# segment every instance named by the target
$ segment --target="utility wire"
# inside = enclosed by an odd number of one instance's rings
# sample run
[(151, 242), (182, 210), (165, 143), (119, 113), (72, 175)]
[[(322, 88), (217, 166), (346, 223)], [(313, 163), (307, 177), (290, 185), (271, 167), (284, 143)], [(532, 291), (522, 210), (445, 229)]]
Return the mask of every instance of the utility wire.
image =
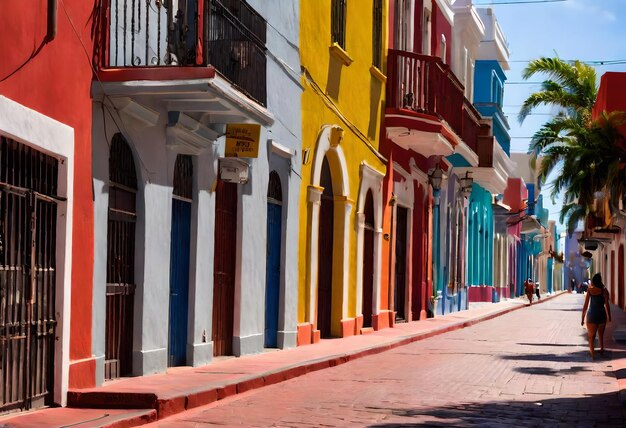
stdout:
[(495, 1), (494, 1), (486, 3), (474, 3), (475, 6), (494, 5), (508, 5), (521, 4), (544, 3), (549, 3), (564, 2), (569, 0), (532, 0), (510, 1), (505, 1), (507, 0), (499, 2)]

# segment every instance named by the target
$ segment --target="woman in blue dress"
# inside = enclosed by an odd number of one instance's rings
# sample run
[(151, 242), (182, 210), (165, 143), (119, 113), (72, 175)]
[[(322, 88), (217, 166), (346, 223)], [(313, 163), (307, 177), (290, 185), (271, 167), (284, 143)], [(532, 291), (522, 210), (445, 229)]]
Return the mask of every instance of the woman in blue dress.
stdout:
[(583, 325), (585, 320), (585, 314), (587, 317), (587, 327), (590, 353), (592, 359), (595, 359), (595, 353), (594, 346), (596, 331), (598, 334), (600, 345), (600, 354), (604, 356), (604, 333), (607, 321), (611, 322), (610, 302), (609, 293), (602, 281), (601, 275), (598, 273), (592, 277), (591, 284), (588, 288), (583, 308), (581, 325)]

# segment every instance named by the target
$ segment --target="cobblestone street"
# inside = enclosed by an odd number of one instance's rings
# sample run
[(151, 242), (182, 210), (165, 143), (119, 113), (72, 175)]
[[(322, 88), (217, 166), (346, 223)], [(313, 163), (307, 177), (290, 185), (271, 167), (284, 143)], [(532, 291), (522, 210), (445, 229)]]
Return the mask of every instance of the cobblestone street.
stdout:
[(580, 326), (580, 311), (584, 296), (565, 294), (549, 302), (525, 308), (477, 325), (418, 342), (386, 352), (230, 398), (159, 422), (162, 427), (216, 425), (239, 426), (466, 426), (624, 426), (625, 414), (617, 395), (618, 387), (611, 361), (623, 357), (623, 351), (611, 350), (606, 357), (591, 361), (586, 345), (586, 330)]

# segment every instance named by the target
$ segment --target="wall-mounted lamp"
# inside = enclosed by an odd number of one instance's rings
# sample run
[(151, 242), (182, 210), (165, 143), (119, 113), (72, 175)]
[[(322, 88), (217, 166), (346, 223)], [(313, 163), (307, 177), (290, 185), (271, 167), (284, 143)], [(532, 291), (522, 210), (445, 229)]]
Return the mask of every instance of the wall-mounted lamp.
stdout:
[(429, 182), (434, 190), (438, 192), (441, 188), (442, 180), (443, 176), (443, 172), (439, 164), (437, 162), (437, 164), (433, 170), (428, 174)]
[(460, 189), (462, 193), (465, 198), (468, 198), (472, 191), (473, 179), (470, 175), (470, 171), (466, 171), (465, 177), (460, 178), (459, 181)]

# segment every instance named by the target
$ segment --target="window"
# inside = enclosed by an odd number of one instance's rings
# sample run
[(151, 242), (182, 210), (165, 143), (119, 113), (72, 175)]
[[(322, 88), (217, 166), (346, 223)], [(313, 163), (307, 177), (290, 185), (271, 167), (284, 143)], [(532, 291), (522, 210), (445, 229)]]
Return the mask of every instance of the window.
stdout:
[(373, 65), (379, 69), (382, 69), (382, 31), (383, 9), (383, 0), (374, 0), (373, 3)]
[(343, 49), (345, 49), (346, 18), (346, 6), (347, 0), (332, 0), (331, 20), (332, 42), (337, 44)]

